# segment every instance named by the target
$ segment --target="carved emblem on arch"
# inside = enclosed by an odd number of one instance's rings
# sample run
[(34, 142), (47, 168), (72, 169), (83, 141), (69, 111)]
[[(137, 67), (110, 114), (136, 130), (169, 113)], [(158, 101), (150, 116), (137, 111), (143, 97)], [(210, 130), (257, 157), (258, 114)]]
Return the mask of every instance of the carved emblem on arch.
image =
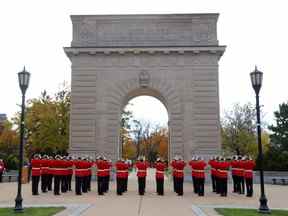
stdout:
[(143, 70), (139, 73), (139, 86), (142, 88), (147, 88), (149, 86), (150, 82), (150, 74), (147, 72), (149, 71)]

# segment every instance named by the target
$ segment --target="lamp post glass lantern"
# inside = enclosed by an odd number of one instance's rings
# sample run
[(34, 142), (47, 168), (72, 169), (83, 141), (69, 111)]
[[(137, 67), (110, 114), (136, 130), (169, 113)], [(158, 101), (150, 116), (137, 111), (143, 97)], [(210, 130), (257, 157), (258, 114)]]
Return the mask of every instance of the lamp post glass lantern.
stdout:
[(30, 73), (26, 71), (25, 66), (22, 71), (18, 73), (18, 76), (19, 86), (21, 90), (22, 94), (21, 116), (20, 127), (20, 137), (19, 154), (19, 158), (18, 177), (18, 186), (17, 195), (15, 201), (15, 206), (14, 211), (17, 212), (21, 212), (23, 211), (22, 202), (23, 201), (21, 192), (22, 188), (21, 179), (22, 175), (23, 159), (23, 153), (24, 135), (24, 131), (25, 127), (24, 122), (25, 118), (25, 94), (27, 89), (29, 85), (30, 75)]
[(259, 94), (262, 84), (263, 77), (263, 73), (257, 69), (256, 65), (254, 71), (250, 73), (251, 82), (256, 95), (256, 101), (257, 127), (257, 131), (258, 151), (258, 158), (260, 175), (260, 179), (261, 193), (259, 201), (260, 201), (260, 206), (258, 210), (261, 213), (270, 213), (270, 211), (267, 204), (267, 199), (265, 195), (264, 184), (263, 160), (262, 144), (261, 139), (261, 130), (260, 113), (259, 98)]

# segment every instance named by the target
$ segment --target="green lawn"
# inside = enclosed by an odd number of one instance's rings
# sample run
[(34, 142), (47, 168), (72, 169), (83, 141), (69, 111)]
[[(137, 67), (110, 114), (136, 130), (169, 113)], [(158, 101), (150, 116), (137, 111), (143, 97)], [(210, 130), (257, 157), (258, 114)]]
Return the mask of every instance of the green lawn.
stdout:
[(256, 209), (233, 209), (225, 208), (227, 209), (221, 208), (217, 208), (215, 209), (220, 215), (227, 216), (260, 216), (265, 215), (270, 216), (288, 216), (288, 211), (282, 210), (273, 210), (272, 209), (271, 214), (262, 214), (258, 213)]
[(36, 207), (34, 208), (24, 208), (24, 209), (23, 213), (15, 213), (13, 208), (0, 208), (0, 215), (3, 216), (12, 216), (16, 215), (21, 216), (51, 216), (65, 209), (64, 207)]

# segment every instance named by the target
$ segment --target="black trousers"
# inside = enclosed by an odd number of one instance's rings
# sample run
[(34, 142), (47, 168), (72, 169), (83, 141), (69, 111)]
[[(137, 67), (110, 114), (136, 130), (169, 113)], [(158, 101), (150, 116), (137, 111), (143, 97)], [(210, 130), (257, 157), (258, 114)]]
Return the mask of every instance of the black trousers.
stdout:
[(145, 191), (145, 187), (146, 177), (138, 177), (138, 189), (139, 195), (144, 195)]
[(91, 191), (91, 173), (88, 177), (87, 182), (88, 180), (87, 185), (87, 191)]
[(110, 179), (110, 175), (106, 176), (104, 178), (104, 191), (105, 193), (109, 191), (109, 185), (110, 181), (109, 183)]
[(245, 179), (246, 183), (246, 187), (247, 195), (248, 197), (252, 197), (253, 195), (253, 178), (247, 178)]
[(48, 191), (52, 191), (53, 174), (52, 176), (52, 174), (48, 174), (47, 184), (48, 190)]
[(156, 178), (156, 190), (158, 195), (164, 195), (164, 178)]
[(67, 180), (67, 175), (61, 175), (61, 191), (62, 193), (66, 193), (67, 191), (67, 185), (68, 187)]
[(220, 192), (221, 196), (227, 196), (227, 178), (219, 178), (220, 188)]
[(3, 172), (1, 170), (0, 175), (0, 184), (2, 182), (2, 178)]
[(216, 192), (216, 179), (214, 175), (211, 175), (212, 185), (212, 191), (215, 192)]
[(88, 176), (84, 176), (83, 178), (82, 176), (82, 191), (83, 193), (87, 193), (88, 191)]
[(32, 195), (38, 195), (39, 193), (38, 192), (38, 188), (40, 177), (41, 176), (32, 176)]
[(232, 175), (233, 185), (233, 193), (239, 192), (238, 191), (237, 182), (238, 184), (237, 180), (237, 176), (236, 175)]
[(175, 193), (176, 191), (176, 178), (177, 177), (173, 176), (173, 187)]
[(197, 186), (197, 191), (199, 196), (204, 196), (204, 190), (205, 178), (196, 178)]
[(193, 184), (193, 189), (194, 193), (198, 193), (198, 184), (197, 186), (198, 182), (197, 184), (197, 178), (194, 177), (196, 176), (192, 176)]
[(82, 192), (82, 187), (83, 177), (79, 176), (75, 176), (75, 191), (76, 195), (80, 195), (82, 194), (81, 190)]
[(107, 178), (106, 183), (106, 192), (110, 191), (109, 190), (110, 178), (110, 174), (105, 178)]
[(71, 183), (72, 181), (72, 174), (69, 174), (67, 177), (67, 190), (72, 191)]
[(215, 176), (216, 188), (216, 193), (219, 194), (221, 193), (221, 180), (220, 182), (221, 179), (220, 178)]
[(47, 192), (48, 186), (48, 176), (49, 178), (48, 174), (42, 174), (41, 177), (41, 190), (43, 193)]
[(128, 186), (128, 177), (124, 179), (124, 191), (122, 192), (127, 192)]
[(239, 176), (239, 186), (240, 184), (239, 189), (240, 187), (239, 191), (240, 189), (239, 193), (241, 194), (245, 194), (245, 180), (243, 176)]
[(97, 179), (98, 189), (98, 193), (99, 195), (103, 195), (104, 191), (104, 177), (100, 176), (98, 176)]
[(54, 178), (54, 195), (60, 195), (60, 190), (61, 176), (59, 175), (55, 175)]
[(183, 183), (184, 179), (182, 176), (182, 178), (177, 177), (175, 178), (176, 182), (176, 192), (177, 194), (182, 196), (183, 194)]
[(117, 183), (117, 195), (122, 195), (123, 192), (125, 192), (125, 183), (126, 179), (125, 178), (121, 178), (117, 177), (116, 179)]

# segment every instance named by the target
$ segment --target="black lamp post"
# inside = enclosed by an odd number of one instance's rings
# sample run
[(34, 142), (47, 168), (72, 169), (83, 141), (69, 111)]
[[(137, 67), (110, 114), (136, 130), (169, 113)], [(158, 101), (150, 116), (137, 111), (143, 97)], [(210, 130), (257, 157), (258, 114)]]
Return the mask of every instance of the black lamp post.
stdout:
[(15, 206), (14, 211), (17, 212), (21, 212), (23, 211), (22, 202), (23, 201), (21, 193), (22, 186), (21, 181), (22, 174), (23, 160), (23, 154), (24, 134), (24, 125), (25, 105), (25, 94), (27, 89), (29, 85), (30, 73), (25, 70), (25, 66), (22, 71), (18, 73), (18, 78), (19, 84), (22, 94), (22, 100), (21, 113), (20, 132), (20, 139), (19, 154), (18, 183), (18, 188), (17, 195), (15, 201)]
[(260, 201), (260, 206), (258, 210), (261, 213), (270, 213), (270, 211), (267, 204), (267, 199), (265, 195), (264, 186), (264, 182), (263, 163), (263, 156), (261, 138), (261, 132), (260, 113), (259, 98), (259, 94), (262, 84), (263, 77), (263, 73), (257, 69), (256, 65), (254, 71), (250, 73), (251, 82), (253, 87), (256, 94), (256, 105), (257, 119), (257, 123), (258, 153), (259, 164), (261, 191), (261, 193), (259, 201)]

